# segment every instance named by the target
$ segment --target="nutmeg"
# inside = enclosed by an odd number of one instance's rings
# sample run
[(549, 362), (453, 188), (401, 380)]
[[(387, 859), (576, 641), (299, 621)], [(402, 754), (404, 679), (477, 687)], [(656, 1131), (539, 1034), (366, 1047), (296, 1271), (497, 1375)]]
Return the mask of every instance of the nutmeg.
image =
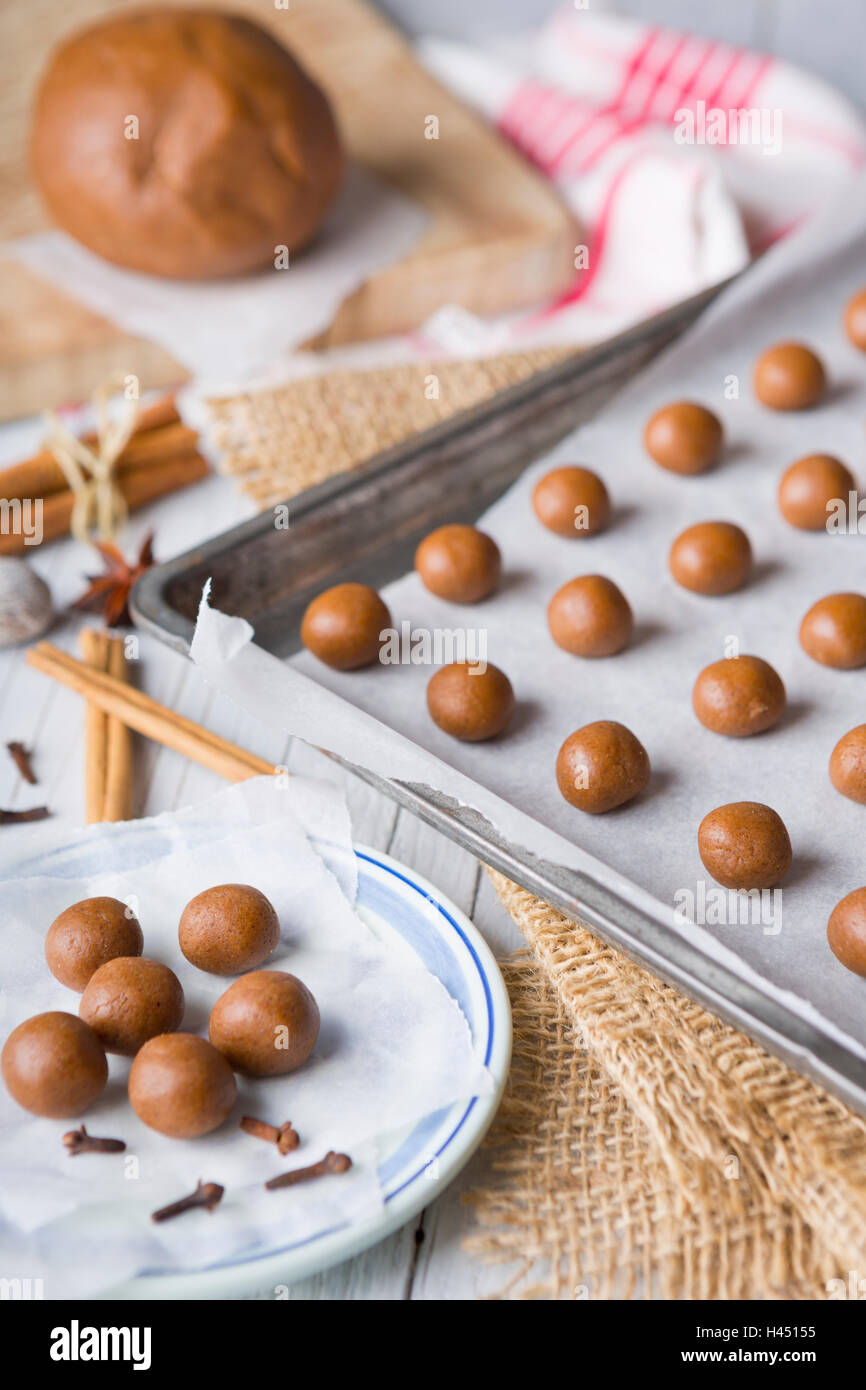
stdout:
[(577, 466), (563, 466), (554, 469), (544, 475), (536, 485), (533, 494), (533, 507), (540, 521), (551, 531), (566, 538), (579, 538), (596, 534), (608, 526), (611, 511), (609, 495), (602, 479), (590, 469)]
[(498, 547), (491, 537), (474, 527), (460, 524), (449, 524), (434, 530), (418, 546), (415, 557), (415, 567), (425, 587), (438, 597), (454, 603), (474, 603), (486, 598), (498, 587), (501, 573), (501, 555)]
[(843, 592), (827, 596), (815, 603), (802, 620), (799, 636), (802, 647), (815, 661), (835, 669), (856, 669), (866, 664), (866, 595), (850, 592)]
[(752, 561), (751, 545), (745, 532), (736, 524), (720, 521), (708, 521), (690, 526), (677, 537), (670, 550), (669, 567), (676, 582), (692, 592), (712, 596), (727, 594), (741, 588), (749, 577)]
[(443, 731), (460, 740), (476, 742), (493, 738), (503, 731), (512, 716), (515, 704), (513, 689), (507, 675), (490, 662), (484, 666), (467, 662), (453, 662), (435, 672), (427, 686), (427, 704), (431, 718)]
[(753, 380), (755, 393), (761, 403), (774, 410), (785, 411), (807, 409), (817, 404), (824, 394), (826, 387), (826, 374), (821, 360), (809, 347), (795, 340), (774, 344), (760, 356), (755, 365)]
[(351, 582), (337, 585), (326, 590), (310, 602), (303, 616), (300, 633), (304, 646), (326, 665), (339, 670), (352, 670), (367, 666), (376, 661), (392, 620), (388, 608), (375, 590), (363, 584)]
[(561, 794), (572, 805), (589, 814), (602, 814), (633, 799), (646, 787), (650, 776), (650, 760), (644, 747), (628, 728), (617, 721), (601, 720), (584, 726), (570, 735), (561, 746), (556, 763), (556, 779)]
[(847, 507), (850, 493), (856, 491), (856, 481), (846, 466), (835, 456), (824, 454), (812, 454), (795, 461), (783, 472), (778, 491), (778, 505), (783, 516), (791, 525), (801, 529), (817, 531), (826, 529), (830, 508), (837, 500)]
[(698, 850), (704, 866), (714, 879), (724, 887), (731, 889), (759, 890), (773, 888), (785, 877), (792, 864), (792, 849), (787, 830), (780, 816), (770, 807), (760, 803), (746, 801), (723, 805), (708, 813), (701, 822), (698, 832)]
[(570, 581), (555, 593), (548, 606), (547, 615), (550, 632), (557, 645), (572, 654), (587, 658), (596, 658), (610, 656), (622, 650), (630, 639), (634, 626), (631, 608), (618, 586), (606, 577), (594, 574), (581, 576)]
[(716, 661), (702, 670), (694, 685), (692, 699), (694, 711), (702, 724), (713, 732), (732, 737), (746, 737), (766, 731), (778, 722), (785, 710), (786, 694), (782, 680), (770, 664), (756, 656), (743, 655)]
[(647, 422), (644, 433), (644, 443), (647, 451), (656, 463), (668, 470), (682, 475), (697, 475), (711, 470), (718, 463), (723, 441), (723, 430), (719, 418), (704, 406), (690, 401), (679, 401), (661, 408)]

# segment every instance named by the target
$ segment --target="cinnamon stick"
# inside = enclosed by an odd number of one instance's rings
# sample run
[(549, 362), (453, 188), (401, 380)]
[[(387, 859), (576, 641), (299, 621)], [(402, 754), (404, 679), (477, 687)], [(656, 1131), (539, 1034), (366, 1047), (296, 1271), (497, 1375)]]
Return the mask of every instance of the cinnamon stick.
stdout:
[[(206, 461), (198, 452), (188, 451), (162, 461), (150, 461), (147, 467), (138, 467), (119, 477), (120, 489), (130, 511), (194, 483), (207, 476), (209, 469)], [(42, 511), (42, 528), (43, 542), (48, 542), (68, 533), (74, 504), (74, 496), (71, 489), (45, 496)], [(0, 534), (0, 555), (20, 554), (29, 548), (22, 534)]]
[(135, 731), (180, 753), (231, 781), (241, 781), (254, 776), (274, 773), (274, 766), (155, 701), (134, 686), (128, 685), (107, 674), (94, 670), (47, 642), (43, 641), (30, 647), (25, 655), (27, 663), (84, 696), (108, 714), (115, 716)]
[[(169, 396), (142, 409), (131, 437), (117, 461), (117, 470), (119, 475), (138, 461), (161, 454), (178, 453), (195, 446), (197, 433), (183, 425), (173, 397)], [(9, 500), (42, 497), (68, 489), (66, 477), (51, 450), (46, 448), (29, 458), (0, 471), (0, 496)], [(91, 432), (82, 436), (82, 443), (92, 446), (97, 443), (97, 434)]]
[[(106, 823), (132, 819), (133, 775), (132, 735), (128, 726), (115, 716), (108, 716), (106, 735), (107, 750), (105, 778), (105, 791), (102, 818)], [(108, 665), (108, 674), (114, 678), (125, 683), (129, 680), (129, 670), (122, 637), (109, 638)]]
[[(95, 703), (88, 701), (85, 713), (85, 807), (86, 823), (90, 824), (102, 821), (105, 796), (107, 757), (107, 731), (108, 721), (105, 712)], [(79, 645), (84, 661), (89, 668), (105, 673), (108, 668), (108, 635), (88, 626), (79, 635)]]

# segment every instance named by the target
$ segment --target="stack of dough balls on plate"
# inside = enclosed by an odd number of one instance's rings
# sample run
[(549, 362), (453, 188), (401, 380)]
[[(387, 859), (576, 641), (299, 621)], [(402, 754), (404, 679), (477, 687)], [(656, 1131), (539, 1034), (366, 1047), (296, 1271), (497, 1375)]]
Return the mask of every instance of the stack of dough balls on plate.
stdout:
[(314, 996), (298, 978), (284, 971), (259, 969), (280, 944), (280, 924), (272, 904), (257, 888), (241, 884), (223, 884), (202, 891), (185, 906), (178, 929), (179, 948), (189, 963), (208, 974), (237, 977), (216, 1002), (210, 1014), (209, 1039), (181, 1030), (185, 1008), (184, 992), (176, 975), (166, 964), (143, 956), (144, 938), (140, 923), (127, 905), (107, 896), (75, 902), (55, 919), (46, 935), (45, 954), (48, 967), (62, 985), (81, 994), (78, 1015), (61, 1011), (43, 1013), (21, 1023), (8, 1037), (2, 1051), (2, 1077), (13, 1100), (34, 1114), (56, 1118), (80, 1116), (100, 1097), (108, 1078), (107, 1052), (132, 1058), (128, 1081), (129, 1100), (136, 1114), (151, 1128), (175, 1138), (193, 1138), (219, 1127), (232, 1111), (238, 1094), (235, 1072), (254, 1077), (285, 1075), (307, 1062), (318, 1039), (320, 1015)]

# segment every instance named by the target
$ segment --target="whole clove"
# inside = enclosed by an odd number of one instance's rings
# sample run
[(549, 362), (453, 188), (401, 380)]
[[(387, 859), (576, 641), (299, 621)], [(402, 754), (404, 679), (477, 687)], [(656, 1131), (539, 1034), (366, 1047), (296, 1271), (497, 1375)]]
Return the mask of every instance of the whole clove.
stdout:
[(152, 1213), (151, 1219), (155, 1222), (161, 1222), (175, 1217), (189, 1210), (201, 1207), (211, 1212), (220, 1202), (224, 1193), (224, 1187), (215, 1183), (202, 1183), (200, 1179), (195, 1190), (187, 1196)]
[(307, 1167), (283, 1173), (265, 1183), (266, 1190), (275, 1190), (328, 1175), (338, 1175), (346, 1172), (353, 1166), (349, 1155), (329, 1151), (322, 1160)]
[(49, 817), (51, 813), (47, 807), (43, 806), (22, 810), (16, 810), (0, 809), (0, 825), (39, 821)]
[(278, 1127), (253, 1117), (245, 1116), (240, 1120), (240, 1128), (245, 1132), (266, 1142), (275, 1143), (282, 1156), (292, 1151), (300, 1145), (300, 1137), (293, 1127), (290, 1120)]
[(22, 778), (31, 785), (37, 785), (37, 779), (33, 771), (30, 752), (21, 741), (10, 741), (5, 745)]
[(79, 1129), (66, 1132), (61, 1139), (67, 1149), (70, 1157), (85, 1153), (118, 1153), (126, 1151), (126, 1144), (123, 1140), (108, 1138), (102, 1138), (90, 1135), (82, 1123)]

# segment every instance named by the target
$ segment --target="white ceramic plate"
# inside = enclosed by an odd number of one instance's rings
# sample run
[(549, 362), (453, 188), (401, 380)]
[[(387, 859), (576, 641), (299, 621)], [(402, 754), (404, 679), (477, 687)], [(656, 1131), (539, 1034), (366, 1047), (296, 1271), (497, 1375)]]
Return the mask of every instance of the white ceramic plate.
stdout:
[[(427, 881), (385, 854), (356, 846), (359, 914), (375, 934), (399, 949), (410, 950), (439, 979), (460, 1006), (471, 1030), (475, 1055), (488, 1067), (494, 1082), (492, 1093), (449, 1106), (383, 1142), (379, 1170), (385, 1203), (375, 1217), (323, 1233), (297, 1245), (267, 1250), (247, 1258), (190, 1273), (142, 1276), (106, 1291), (104, 1298), (154, 1299), (275, 1297), (275, 1290), (342, 1262), (385, 1238), (432, 1202), (459, 1173), (481, 1141), (498, 1108), (509, 1067), (512, 1037), (510, 1004), (498, 966), (484, 939), (464, 914)], [(76, 847), (71, 846), (27, 865), (25, 871), (64, 876), (75, 873)], [(333, 861), (335, 848), (322, 844), (316, 846), (326, 860)]]

